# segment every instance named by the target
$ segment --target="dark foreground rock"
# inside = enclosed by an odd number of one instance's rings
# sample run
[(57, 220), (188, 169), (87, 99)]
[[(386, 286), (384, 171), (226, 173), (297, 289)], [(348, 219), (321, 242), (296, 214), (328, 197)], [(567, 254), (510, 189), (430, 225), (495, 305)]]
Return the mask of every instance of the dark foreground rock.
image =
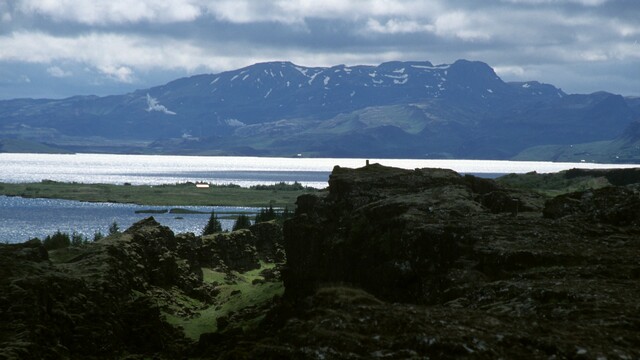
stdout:
[[(373, 165), (358, 169), (334, 168), (327, 193), (299, 197), (296, 216), (284, 224), (284, 242), (273, 224), (255, 226), (251, 230), (205, 237), (174, 235), (152, 220), (145, 220), (118, 237), (109, 238), (55, 264), (49, 259), (60, 255), (44, 251), (39, 242), (0, 247), (0, 358), (75, 358), (132, 356), (145, 357), (226, 359), (640, 359), (640, 193), (634, 183), (572, 193), (549, 199), (530, 191), (506, 189), (495, 182), (440, 169), (402, 170)], [(256, 264), (282, 257), (280, 243), (286, 251), (287, 266), (256, 269)], [(281, 272), (287, 292), (279, 299), (281, 285), (276, 282)], [(216, 312), (221, 315), (203, 322), (202, 314)], [(244, 306), (229, 308), (234, 301)]]
[[(208, 241), (192, 234), (174, 235), (170, 229), (157, 223), (152, 217), (135, 224), (124, 232), (81, 247), (47, 252), (38, 239), (21, 244), (0, 245), (0, 359), (129, 358), (184, 358), (194, 347), (193, 331), (216, 330), (216, 318), (252, 319), (254, 312), (247, 308), (246, 299), (236, 295), (240, 305), (234, 307), (234, 318), (228, 310), (220, 309), (224, 304), (230, 309), (228, 294), (240, 294), (232, 285), (241, 282), (243, 267), (249, 262), (254, 270), (260, 256), (272, 256), (271, 252), (261, 255), (256, 249), (256, 242), (281, 241), (279, 229), (267, 239), (268, 231), (256, 236), (247, 231), (220, 234), (218, 249)], [(277, 292), (279, 278), (254, 276), (259, 285), (243, 287), (254, 299), (262, 295), (260, 285), (271, 293)], [(198, 328), (189, 332), (182, 327), (191, 319), (199, 321)]]
[[(269, 354), (326, 358), (639, 358), (640, 351), (640, 261), (639, 194), (632, 186), (572, 195), (542, 203), (536, 195), (500, 188), (490, 181), (460, 176), (450, 171), (425, 169), (412, 171), (386, 168), (375, 165), (359, 169), (333, 169), (327, 195), (300, 197), (297, 216), (285, 224), (285, 244), (288, 260), (284, 277), (287, 297), (294, 303), (274, 338), (260, 340), (258, 348)], [(336, 290), (335, 284), (361, 290)], [(573, 196), (581, 199), (576, 206), (563, 206), (574, 203)]]

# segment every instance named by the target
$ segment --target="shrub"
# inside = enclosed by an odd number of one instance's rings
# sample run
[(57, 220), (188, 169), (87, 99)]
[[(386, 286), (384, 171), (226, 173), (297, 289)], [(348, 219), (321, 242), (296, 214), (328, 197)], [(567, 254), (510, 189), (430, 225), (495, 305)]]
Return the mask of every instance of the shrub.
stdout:
[(69, 247), (71, 243), (71, 240), (69, 234), (58, 231), (52, 235), (48, 235), (43, 242), (44, 247), (48, 250), (52, 250)]

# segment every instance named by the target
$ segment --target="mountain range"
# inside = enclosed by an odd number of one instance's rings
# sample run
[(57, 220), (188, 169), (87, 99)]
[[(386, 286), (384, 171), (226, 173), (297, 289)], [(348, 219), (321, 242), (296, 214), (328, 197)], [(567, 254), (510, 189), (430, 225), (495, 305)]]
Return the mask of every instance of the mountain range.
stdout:
[(458, 60), (452, 64), (434, 65), (429, 62), (389, 62), (374, 66), (302, 67), (289, 62), (260, 63), (237, 70), (178, 79), (164, 85), (115, 96), (79, 96), (63, 99), (19, 99), (0, 101), (0, 151), (59, 152), (94, 152), (172, 154), (335, 157), (515, 159), (615, 162), (639, 162), (640, 156), (640, 99), (603, 92), (588, 94), (568, 94), (553, 85), (536, 82), (504, 82), (489, 65), (476, 61)]

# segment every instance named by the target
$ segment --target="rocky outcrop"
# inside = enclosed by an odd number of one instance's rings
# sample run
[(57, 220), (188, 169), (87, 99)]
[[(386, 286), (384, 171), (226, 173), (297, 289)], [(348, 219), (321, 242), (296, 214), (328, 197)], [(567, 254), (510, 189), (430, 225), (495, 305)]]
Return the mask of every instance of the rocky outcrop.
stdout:
[[(225, 233), (203, 238), (190, 234), (174, 235), (172, 231), (150, 217), (135, 224), (124, 232), (78, 248), (60, 249), (48, 253), (38, 239), (21, 244), (0, 245), (0, 359), (115, 358), (127, 356), (181, 358), (187, 355), (189, 342), (182, 329), (167, 322), (167, 314), (188, 319), (200, 307), (219, 308), (217, 295), (222, 291), (217, 288), (220, 283), (203, 280), (203, 268), (209, 266), (210, 274), (216, 268), (229, 273), (234, 270), (239, 272), (259, 268), (261, 256), (256, 246), (269, 250), (264, 255), (273, 257), (282, 231), (269, 234), (269, 225), (261, 226), (260, 237), (247, 230)], [(262, 282), (274, 283), (277, 279), (265, 278)]]
[(227, 233), (218, 233), (211, 235), (202, 236), (203, 247), (202, 245), (200, 260), (208, 266), (219, 268), (225, 270), (233, 270), (241, 272), (259, 268), (260, 267), (257, 250), (255, 245), (256, 241), (255, 237), (250, 230), (245, 229)]
[(473, 222), (480, 218), (485, 219), (507, 218), (541, 208), (542, 199), (534, 194), (521, 192), (510, 192), (491, 181), (470, 176), (462, 176), (450, 170), (436, 169), (417, 169), (413, 171), (371, 165), (360, 169), (335, 168), (329, 180), (329, 192), (325, 195), (307, 195), (299, 199), (295, 218), (285, 223), (285, 247), (288, 258), (285, 282), (288, 292), (308, 292), (323, 283), (345, 282), (360, 286), (387, 300), (431, 303), (441, 299), (444, 291), (449, 291), (448, 269), (458, 268), (457, 264), (470, 251), (480, 238)]
[(576, 192), (558, 196), (546, 202), (543, 213), (545, 217), (552, 219), (557, 219), (565, 217), (581, 220), (587, 222), (604, 223), (619, 226), (640, 226), (640, 186), (636, 185), (630, 185), (618, 187), (606, 187), (601, 189)]
[[(550, 200), (543, 208), (543, 200), (533, 193), (502, 188), (489, 181), (466, 177), (441, 169), (399, 170), (374, 165), (358, 169), (334, 168), (327, 194), (299, 197), (296, 217), (285, 223), (284, 235), (288, 261), (283, 276), (289, 305), (271, 318), (269, 336), (256, 340), (251, 355), (276, 353), (280, 356), (319, 357), (330, 359), (386, 357), (395, 358), (640, 358), (640, 319), (638, 315), (640, 235), (637, 188), (632, 185), (571, 194)], [(512, 200), (524, 205), (515, 211), (507, 206)]]
[[(274, 223), (257, 224), (249, 230), (198, 237), (190, 233), (176, 236), (149, 217), (125, 232), (61, 257), (59, 251), (45, 252), (40, 242), (0, 246), (0, 358), (117, 357), (127, 355), (226, 359), (279, 358), (308, 359), (433, 358), (635, 359), (640, 357), (640, 286), (640, 252), (639, 193), (636, 183), (562, 195), (548, 200), (533, 192), (508, 189), (491, 181), (440, 169), (402, 170), (373, 165), (358, 169), (334, 168), (327, 192), (299, 197), (295, 217), (285, 223), (282, 241)], [(243, 307), (196, 325), (215, 327), (218, 332), (201, 334), (197, 347), (190, 347), (179, 328), (168, 325), (166, 318), (182, 312), (180, 325), (198, 313), (221, 311), (234, 299), (242, 298)], [(271, 265), (264, 270), (238, 274), (280, 254), (279, 243), (286, 249), (287, 263), (283, 268)], [(281, 270), (287, 293), (281, 300), (246, 306), (255, 299), (270, 299), (282, 289), (274, 282)], [(258, 327), (248, 331), (239, 323), (264, 319)], [(227, 287), (239, 281), (242, 286)]]
[(107, 240), (101, 244), (95, 244), (58, 266), (51, 263), (41, 247), (34, 242), (0, 247), (0, 333), (0, 359), (111, 357), (124, 353), (138, 353), (157, 352), (160, 348), (169, 353), (180, 350), (181, 333), (162, 320), (159, 309), (144, 292), (150, 286), (144, 279), (153, 279), (158, 269), (145, 270), (150, 262), (142, 256), (144, 247), (127, 238), (133, 234)]
[(252, 225), (249, 229), (256, 239), (255, 245), (258, 257), (261, 261), (273, 263), (285, 263), (286, 257), (283, 245), (283, 237), (282, 226), (274, 220), (266, 222), (262, 222)]

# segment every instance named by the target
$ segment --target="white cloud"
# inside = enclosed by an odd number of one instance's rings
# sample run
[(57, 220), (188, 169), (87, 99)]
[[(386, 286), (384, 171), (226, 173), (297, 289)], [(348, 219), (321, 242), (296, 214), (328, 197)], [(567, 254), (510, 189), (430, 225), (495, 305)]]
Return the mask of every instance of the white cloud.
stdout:
[(418, 23), (417, 21), (409, 20), (403, 20), (391, 19), (384, 23), (380, 23), (378, 20), (370, 18), (367, 22), (367, 30), (379, 33), (391, 34), (406, 33), (431, 32), (435, 30), (435, 26), (431, 25)]
[(103, 74), (112, 79), (119, 82), (126, 83), (132, 83), (134, 80), (134, 72), (131, 68), (124, 66), (102, 65), (98, 66), (98, 70)]
[(469, 15), (461, 11), (457, 11), (438, 16), (434, 24), (434, 32), (439, 35), (444, 36), (453, 36), (466, 41), (487, 40), (492, 36), (486, 31), (486, 28), (482, 22), (484, 18), (479, 13), (477, 14)]
[(66, 71), (57, 66), (54, 66), (47, 68), (47, 73), (54, 77), (60, 78), (69, 77), (73, 75), (74, 74), (70, 71)]
[(546, 4), (555, 4), (572, 3), (581, 5), (586, 6), (600, 6), (610, 1), (608, 0), (501, 0), (505, 2), (517, 4), (531, 4), (535, 5)]
[(160, 22), (165, 23), (190, 21), (195, 19), (203, 13), (197, 0), (137, 0), (133, 1), (127, 0), (17, 0), (16, 8), (25, 14), (39, 14), (53, 19), (57, 21), (69, 21), (92, 25), (103, 25), (111, 23)]
[(326, 0), (322, 1), (310, 0), (276, 0), (267, 2), (260, 0), (219, 0), (215, 1), (207, 1), (206, 6), (209, 12), (219, 19), (235, 23), (264, 22), (277, 22), (287, 24), (303, 23), (308, 19), (335, 19), (352, 20), (365, 19), (373, 17), (406, 17), (410, 19), (422, 18), (441, 9), (440, 1), (432, 1), (428, 2), (416, 0), (354, 0), (350, 1), (338, 0)]

